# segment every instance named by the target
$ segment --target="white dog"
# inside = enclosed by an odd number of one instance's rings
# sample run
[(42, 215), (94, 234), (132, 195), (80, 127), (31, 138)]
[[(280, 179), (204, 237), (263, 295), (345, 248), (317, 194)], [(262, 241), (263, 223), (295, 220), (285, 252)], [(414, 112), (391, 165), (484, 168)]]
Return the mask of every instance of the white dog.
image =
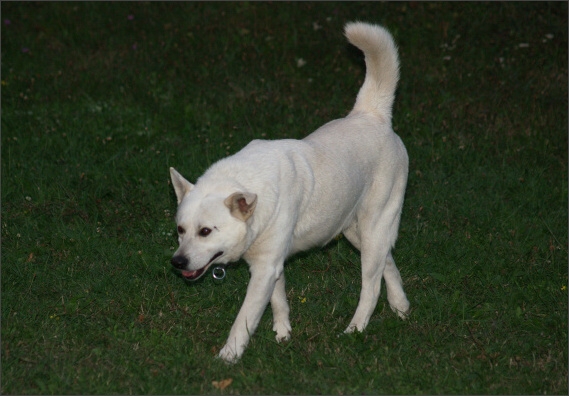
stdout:
[(399, 74), (398, 52), (391, 36), (383, 27), (357, 22), (346, 24), (345, 31), (348, 40), (364, 52), (367, 72), (353, 109), (347, 117), (329, 122), (302, 140), (253, 141), (237, 153), (216, 163), (193, 185), (171, 167), (170, 172), (178, 203), (176, 216), (179, 246), (170, 263), (187, 279), (195, 280), (204, 274), (211, 265), (232, 262), (243, 257), (249, 265), (251, 277), (245, 299), (219, 356), (227, 362), (235, 362), (241, 357), (270, 300), (273, 313), (273, 327), (278, 341), (290, 339), (291, 330), (283, 269), (285, 259), (294, 253), (326, 244), (341, 232), (361, 252), (362, 286), (360, 298), (355, 314), (345, 332), (363, 331), (377, 305), (382, 278), (386, 278), (387, 298), (391, 307), (401, 318), (406, 318), (410, 305), (402, 286), (402, 280), (391, 253), (397, 236), (408, 173), (408, 158), (404, 144), (391, 128), (392, 105)]

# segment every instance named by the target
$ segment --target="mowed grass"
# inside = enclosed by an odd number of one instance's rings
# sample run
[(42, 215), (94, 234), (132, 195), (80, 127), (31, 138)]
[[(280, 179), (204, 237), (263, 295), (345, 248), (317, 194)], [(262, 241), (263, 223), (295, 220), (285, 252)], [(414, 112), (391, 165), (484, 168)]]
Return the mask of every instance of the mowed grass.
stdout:
[[(195, 394), (200, 393), (261, 394), (567, 394), (567, 3), (358, 3), (37, 3), (3, 2), (2, 6), (1, 297), (1, 392), (7, 394)], [(174, 217), (176, 201), (168, 179), (171, 165), (193, 182), (215, 161), (242, 148), (252, 139), (302, 138), (323, 123), (348, 114), (366, 72), (361, 54), (347, 45), (341, 29), (351, 19), (379, 23), (391, 30), (400, 48), (401, 78), (394, 110), (393, 126), (406, 144), (410, 158), (410, 174), (399, 239), (394, 253), (413, 309), (408, 321), (400, 321), (389, 308), (384, 293), (365, 333), (341, 336), (357, 305), (360, 287), (359, 255), (342, 237), (328, 246), (292, 257), (285, 267), (294, 338), (286, 344), (275, 343), (269, 308), (240, 363), (230, 367), (215, 358), (244, 299), (248, 275), (246, 262), (233, 264), (220, 284), (209, 276), (190, 284), (171, 271), (169, 261), (176, 245)]]

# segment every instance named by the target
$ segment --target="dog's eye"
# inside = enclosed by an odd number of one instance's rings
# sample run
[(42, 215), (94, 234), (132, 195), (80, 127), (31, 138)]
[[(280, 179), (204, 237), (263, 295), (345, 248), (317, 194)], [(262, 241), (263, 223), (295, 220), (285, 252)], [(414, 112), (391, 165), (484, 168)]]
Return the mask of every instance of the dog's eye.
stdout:
[(179, 226), (177, 227), (177, 231), (180, 235), (185, 233), (185, 229), (183, 227)]
[(211, 232), (211, 229), (204, 227), (199, 230), (199, 235), (203, 237), (204, 237), (208, 236)]

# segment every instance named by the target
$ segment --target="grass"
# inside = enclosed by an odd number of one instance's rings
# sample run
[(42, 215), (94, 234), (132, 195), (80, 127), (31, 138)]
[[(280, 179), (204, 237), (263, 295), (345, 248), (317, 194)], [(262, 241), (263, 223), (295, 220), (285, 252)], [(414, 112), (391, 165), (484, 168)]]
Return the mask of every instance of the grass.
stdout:
[[(567, 394), (567, 2), (500, 3), (35, 3), (3, 2), (2, 6), (1, 275), (2, 394), (186, 394), (209, 393), (232, 394), (413, 394)], [(401, 78), (394, 111), (394, 126), (406, 145), (411, 159), (408, 189), (395, 256), (413, 309), (410, 319), (402, 322), (389, 310), (384, 294), (365, 333), (338, 336), (349, 322), (359, 295), (359, 256), (343, 238), (325, 248), (292, 257), (285, 268), (294, 338), (287, 344), (275, 344), (268, 309), (241, 362), (230, 367), (215, 359), (243, 300), (249, 271), (243, 261), (231, 267), (223, 284), (208, 277), (189, 285), (170, 270), (169, 260), (176, 244), (174, 225), (175, 197), (168, 180), (168, 166), (174, 166), (193, 181), (218, 159), (235, 152), (253, 138), (301, 138), (325, 122), (348, 113), (365, 73), (360, 53), (347, 46), (341, 32), (344, 22), (362, 20), (383, 24), (392, 31), (400, 48)], [(233, 380), (226, 388), (214, 381)]]

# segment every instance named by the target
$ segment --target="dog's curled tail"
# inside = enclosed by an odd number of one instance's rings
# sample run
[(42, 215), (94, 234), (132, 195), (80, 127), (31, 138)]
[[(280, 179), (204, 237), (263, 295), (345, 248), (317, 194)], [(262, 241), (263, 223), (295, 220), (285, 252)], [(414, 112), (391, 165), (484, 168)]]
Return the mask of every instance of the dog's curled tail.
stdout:
[(397, 48), (391, 35), (387, 30), (380, 26), (361, 22), (353, 22), (345, 24), (345, 34), (349, 42), (364, 52), (366, 67), (366, 74), (364, 82), (357, 96), (356, 102), (351, 113), (372, 113), (387, 122), (391, 120), (392, 109), (397, 83), (399, 79), (399, 61)]

